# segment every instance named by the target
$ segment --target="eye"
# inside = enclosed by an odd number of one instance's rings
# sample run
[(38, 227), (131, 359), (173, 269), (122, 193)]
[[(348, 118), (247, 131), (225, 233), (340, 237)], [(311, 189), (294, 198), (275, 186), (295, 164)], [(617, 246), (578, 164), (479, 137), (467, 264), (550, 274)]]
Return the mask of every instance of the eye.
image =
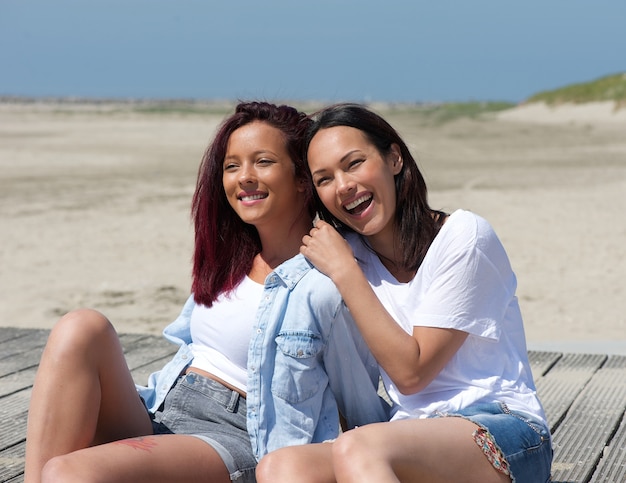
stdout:
[(265, 165), (273, 164), (275, 162), (271, 159), (267, 158), (260, 158), (257, 162), (258, 164)]
[(237, 168), (237, 164), (233, 162), (228, 162), (223, 164), (223, 169), (225, 172), (230, 171), (232, 171)]
[(348, 164), (348, 169), (352, 169), (358, 166), (366, 160), (363, 158), (356, 158), (358, 159), (351, 160)]
[(314, 182), (314, 183), (316, 187), (320, 187), (330, 182), (330, 177), (328, 176), (321, 176), (317, 178), (316, 178)]

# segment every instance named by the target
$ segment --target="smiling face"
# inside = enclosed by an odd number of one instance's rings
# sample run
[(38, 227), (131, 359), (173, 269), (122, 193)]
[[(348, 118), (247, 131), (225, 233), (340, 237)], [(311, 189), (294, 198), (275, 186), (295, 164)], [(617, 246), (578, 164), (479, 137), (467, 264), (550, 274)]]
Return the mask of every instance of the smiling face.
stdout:
[(396, 203), (394, 176), (399, 173), (402, 167), (402, 161), (399, 148), (394, 144), (387, 155), (382, 155), (360, 130), (345, 126), (339, 126), (322, 129), (316, 133), (309, 144), (308, 153), (308, 162), (314, 184), (321, 201), (332, 214), (343, 223), (359, 233), (371, 238), (391, 236), (393, 232), (393, 221)]
[(294, 165), (287, 150), (283, 133), (278, 129), (264, 122), (256, 121), (236, 129), (229, 137), (223, 167), (223, 185), (228, 202), (240, 218), (246, 223), (254, 225), (259, 229), (263, 226), (277, 226), (293, 222), (294, 218), (301, 215), (305, 202), (305, 181), (296, 178)]

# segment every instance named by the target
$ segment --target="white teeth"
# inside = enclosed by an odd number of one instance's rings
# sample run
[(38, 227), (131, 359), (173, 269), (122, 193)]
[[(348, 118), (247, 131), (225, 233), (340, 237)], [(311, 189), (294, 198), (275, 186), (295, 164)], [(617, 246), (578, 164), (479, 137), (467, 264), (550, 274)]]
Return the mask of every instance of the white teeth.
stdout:
[(266, 196), (261, 194), (256, 194), (254, 195), (242, 196), (241, 199), (243, 201), (250, 201), (264, 198)]
[(346, 210), (351, 210), (367, 200), (371, 199), (371, 195), (365, 195), (361, 197), (346, 205), (345, 206)]

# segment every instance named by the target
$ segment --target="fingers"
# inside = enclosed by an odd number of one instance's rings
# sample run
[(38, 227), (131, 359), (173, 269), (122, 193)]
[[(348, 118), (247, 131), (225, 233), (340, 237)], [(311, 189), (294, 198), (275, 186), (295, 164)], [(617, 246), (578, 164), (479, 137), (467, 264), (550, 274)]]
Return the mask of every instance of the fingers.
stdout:
[(332, 225), (321, 219), (317, 218), (313, 220), (313, 228), (312, 230), (325, 228), (326, 227), (332, 227)]
[(308, 244), (317, 231), (319, 231), (319, 228), (315, 227), (313, 227), (309, 232), (309, 233), (303, 236), (302, 240), (303, 244), (308, 245)]

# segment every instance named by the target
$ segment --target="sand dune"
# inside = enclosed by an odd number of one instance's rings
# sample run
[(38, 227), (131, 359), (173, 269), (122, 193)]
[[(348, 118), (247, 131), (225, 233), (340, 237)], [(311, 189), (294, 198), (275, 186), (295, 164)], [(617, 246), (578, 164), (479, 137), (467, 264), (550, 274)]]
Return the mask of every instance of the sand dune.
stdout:
[(621, 106), (612, 100), (602, 102), (592, 102), (581, 104), (566, 103), (552, 106), (542, 102), (523, 104), (515, 108), (503, 112), (498, 115), (498, 119), (508, 121), (544, 124), (560, 124), (567, 123), (589, 125), (593, 125), (610, 123), (626, 126), (626, 106)]

